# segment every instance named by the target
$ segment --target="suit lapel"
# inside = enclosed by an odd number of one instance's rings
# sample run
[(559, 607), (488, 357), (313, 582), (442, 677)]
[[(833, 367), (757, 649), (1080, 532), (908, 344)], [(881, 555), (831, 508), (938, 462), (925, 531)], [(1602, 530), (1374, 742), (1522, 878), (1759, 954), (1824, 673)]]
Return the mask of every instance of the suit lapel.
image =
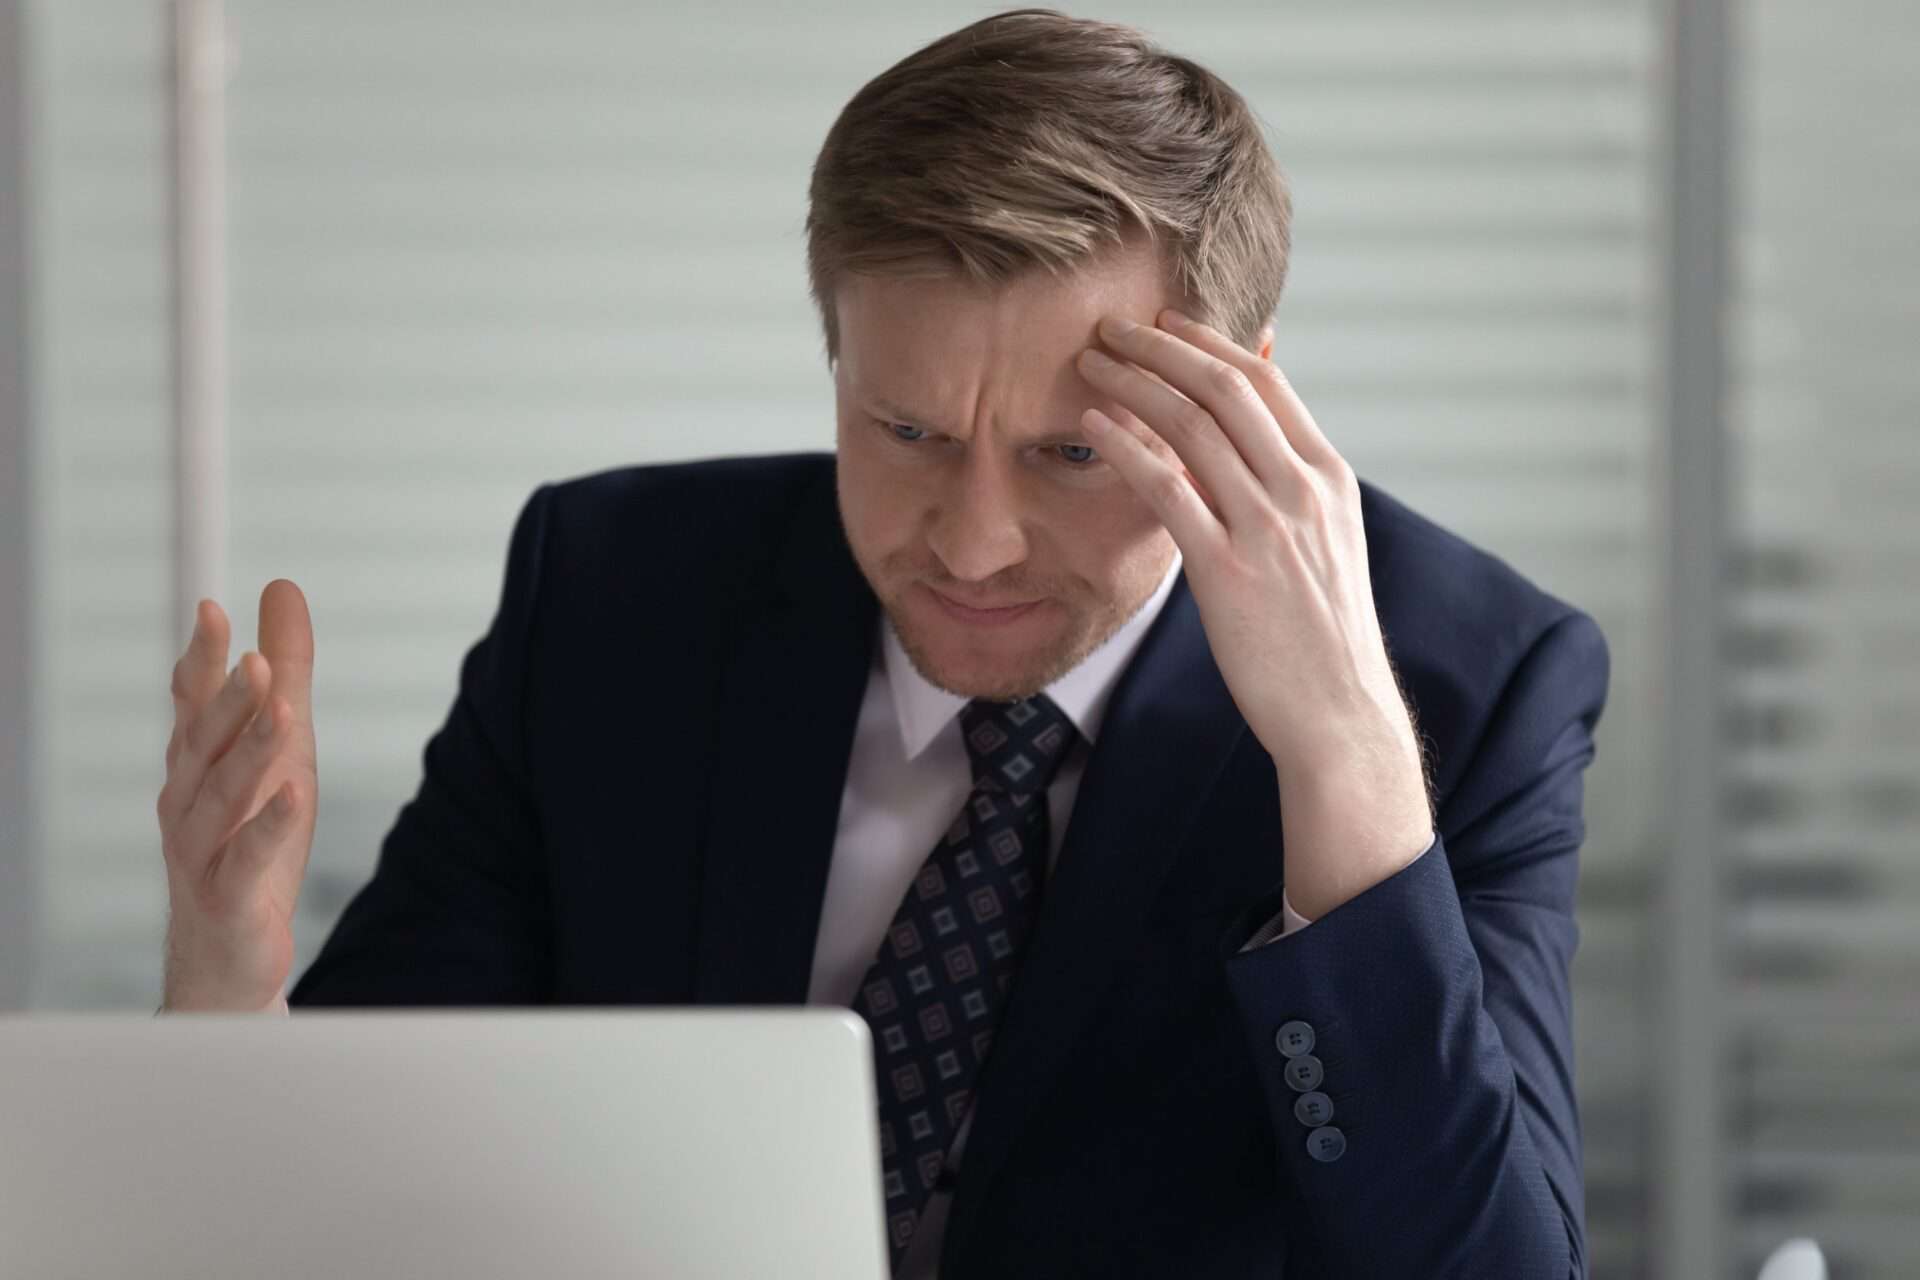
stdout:
[(804, 1003), (855, 727), (872, 659), (878, 605), (846, 546), (838, 517), (831, 464), (800, 505), (779, 565), (777, 597), (747, 631), (724, 674), (717, 714), (717, 765), (709, 781), (693, 999), (703, 1004)]
[(1129, 953), (1189, 827), (1247, 728), (1214, 665), (1184, 573), (1118, 684), (1078, 793), (1058, 862), (975, 1095), (973, 1118), (943, 1249), (942, 1275), (964, 1275), (957, 1262), (990, 1185), (1031, 1112), (1057, 1080), (1085, 1023), (1110, 985), (1118, 960)]

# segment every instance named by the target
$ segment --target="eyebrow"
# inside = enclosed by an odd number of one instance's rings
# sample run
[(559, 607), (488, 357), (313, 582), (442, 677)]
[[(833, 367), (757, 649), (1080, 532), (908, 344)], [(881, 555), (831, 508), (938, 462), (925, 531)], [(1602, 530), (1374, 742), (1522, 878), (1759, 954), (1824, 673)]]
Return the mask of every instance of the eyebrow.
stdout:
[[(896, 404), (887, 398), (876, 394), (866, 396), (865, 400), (870, 409), (876, 411), (891, 420), (924, 429), (945, 432), (945, 428), (938, 425), (931, 416), (916, 413)], [(1062, 432), (1044, 432), (1021, 443), (1044, 446), (1058, 443), (1082, 441), (1084, 434), (1070, 429)]]
[(931, 427), (934, 423), (930, 416), (916, 413), (899, 406), (882, 396), (871, 395), (866, 398), (871, 407), (887, 416), (898, 420), (905, 424), (923, 427)]

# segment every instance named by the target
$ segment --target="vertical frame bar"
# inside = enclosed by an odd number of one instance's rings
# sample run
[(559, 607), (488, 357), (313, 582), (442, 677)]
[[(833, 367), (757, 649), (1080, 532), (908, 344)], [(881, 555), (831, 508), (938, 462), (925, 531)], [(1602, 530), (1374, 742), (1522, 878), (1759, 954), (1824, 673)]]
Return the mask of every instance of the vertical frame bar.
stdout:
[(1729, 1275), (1730, 1204), (1723, 1148), (1726, 1108), (1721, 1086), (1727, 1058), (1723, 1000), (1725, 835), (1723, 817), (1725, 671), (1722, 662), (1728, 541), (1725, 309), (1729, 295), (1729, 175), (1732, 145), (1728, 0), (1671, 0), (1665, 72), (1666, 182), (1664, 289), (1665, 436), (1668, 448), (1667, 532), (1670, 551), (1666, 588), (1669, 650), (1666, 745), (1668, 789), (1658, 926), (1662, 1006), (1648, 1060), (1659, 1064), (1647, 1082), (1654, 1096), (1653, 1271), (1665, 1280), (1690, 1280)]
[(175, 494), (174, 623), (170, 645), (184, 646), (199, 598), (225, 594), (227, 529), (227, 386), (228, 382), (225, 129), (226, 31), (222, 0), (173, 0), (171, 189), (173, 226)]
[(39, 840), (34, 773), (35, 708), (33, 695), (34, 539), (28, 338), (28, 60), (25, 0), (0, 0), (0, 1010), (24, 1008), (30, 1000), (37, 946)]

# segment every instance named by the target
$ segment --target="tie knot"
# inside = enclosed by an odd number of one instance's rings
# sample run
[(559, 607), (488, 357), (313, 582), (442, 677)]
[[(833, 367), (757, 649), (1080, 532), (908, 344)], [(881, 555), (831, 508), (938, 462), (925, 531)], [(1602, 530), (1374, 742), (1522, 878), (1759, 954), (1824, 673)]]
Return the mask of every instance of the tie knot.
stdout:
[(1017, 794), (1044, 791), (1079, 734), (1067, 716), (1053, 701), (1042, 694), (1010, 703), (975, 699), (962, 708), (960, 718), (975, 785)]

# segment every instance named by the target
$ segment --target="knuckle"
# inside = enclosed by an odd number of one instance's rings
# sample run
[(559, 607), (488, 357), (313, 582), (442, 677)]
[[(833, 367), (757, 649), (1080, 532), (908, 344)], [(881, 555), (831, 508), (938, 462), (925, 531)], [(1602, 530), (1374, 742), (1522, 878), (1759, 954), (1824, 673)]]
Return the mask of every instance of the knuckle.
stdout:
[(1197, 405), (1188, 404), (1177, 410), (1173, 415), (1173, 424), (1178, 433), (1189, 438), (1198, 438), (1215, 422), (1211, 414)]
[(1253, 384), (1240, 369), (1226, 361), (1216, 361), (1207, 369), (1207, 380), (1212, 389), (1231, 400), (1237, 401), (1253, 396)]
[(1269, 362), (1262, 362), (1250, 377), (1250, 381), (1257, 391), (1263, 389), (1270, 392), (1284, 391), (1287, 386), (1285, 376), (1277, 366)]
[(1187, 483), (1182, 475), (1169, 471), (1163, 471), (1153, 482), (1153, 491), (1156, 504), (1163, 509), (1175, 509), (1184, 503), (1187, 491)]
[(1310, 482), (1311, 498), (1318, 504), (1336, 509), (1343, 509), (1350, 505), (1350, 499), (1357, 485), (1357, 480), (1350, 466), (1342, 459), (1335, 457), (1313, 460), (1306, 468)]
[(1312, 515), (1321, 502), (1320, 486), (1313, 472), (1296, 458), (1288, 458), (1281, 469), (1279, 484), (1283, 500), (1290, 511)]

